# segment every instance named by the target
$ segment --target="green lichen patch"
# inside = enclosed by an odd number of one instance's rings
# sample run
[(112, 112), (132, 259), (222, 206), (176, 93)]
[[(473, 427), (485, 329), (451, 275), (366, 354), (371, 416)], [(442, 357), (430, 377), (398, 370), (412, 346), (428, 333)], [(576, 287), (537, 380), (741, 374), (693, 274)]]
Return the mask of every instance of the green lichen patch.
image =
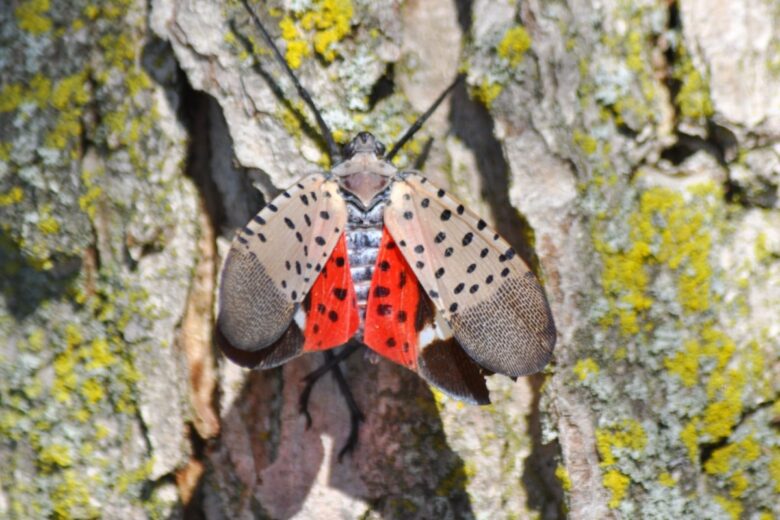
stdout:
[[(149, 330), (162, 313), (145, 286), (158, 272), (135, 273), (129, 259), (130, 249), (141, 220), (168, 232), (148, 233), (159, 251), (169, 246), (170, 237), (186, 234), (179, 221), (191, 219), (183, 200), (192, 195), (178, 175), (183, 145), (169, 107), (156, 104), (165, 97), (149, 75), (145, 59), (147, 4), (121, 0), (110, 2), (17, 2), (16, 18), (0, 21), (12, 55), (22, 57), (5, 63), (0, 104), (0, 335), (4, 360), (0, 365), (0, 450), (5, 463), (0, 470), (0, 484), (13, 500), (9, 506), (16, 518), (100, 518), (106, 504), (143, 509), (151, 459), (139, 417), (139, 374), (132, 330)], [(181, 271), (168, 276), (186, 287), (189, 261), (182, 245)], [(168, 129), (158, 125), (160, 107), (169, 110)], [(175, 264), (166, 257), (159, 265)], [(163, 291), (177, 288), (170, 282)]]
[(285, 58), (292, 69), (298, 69), (306, 57), (310, 56), (315, 52), (326, 62), (333, 62), (339, 54), (338, 49), (338, 43), (350, 34), (354, 8), (351, 0), (317, 0), (309, 4), (301, 4), (288, 15), (282, 16), (278, 23), (282, 38), (285, 40)]
[[(741, 275), (721, 270), (715, 259), (719, 251), (717, 244), (727, 244), (732, 230), (722, 191), (712, 182), (676, 189), (648, 184), (640, 174), (628, 188), (628, 199), (606, 199), (604, 184), (584, 188), (610, 210), (600, 213), (593, 223), (594, 241), (601, 263), (601, 293), (591, 315), (601, 329), (596, 352), (583, 351), (572, 375), (592, 394), (601, 425), (596, 431), (597, 448), (603, 463), (603, 484), (610, 494), (609, 506), (630, 514), (644, 499), (645, 493), (667, 497), (669, 510), (699, 512), (715, 507), (714, 514), (735, 516), (772, 509), (767, 468), (772, 456), (761, 444), (778, 442), (764, 414), (749, 412), (754, 402), (777, 398), (766, 386), (766, 361), (760, 333), (751, 340), (731, 335), (727, 309), (740, 299), (724, 299), (725, 285), (739, 292)], [(617, 408), (609, 397), (616, 385), (639, 402), (655, 403), (651, 409)], [(713, 490), (710, 498), (680, 499), (697, 485), (706, 485)]]
[(677, 57), (672, 72), (672, 76), (679, 84), (679, 88), (675, 97), (674, 101), (682, 117), (695, 120), (700, 120), (711, 116), (714, 112), (713, 106), (709, 91), (708, 80), (706, 76), (694, 66), (693, 62), (685, 46), (679, 46), (676, 51)]
[(502, 25), (489, 32), (489, 36), (476, 43), (471, 50), (471, 55), (463, 68), (467, 73), (469, 92), (473, 98), (490, 108), (510, 81), (522, 82), (529, 70), (525, 58), (532, 47), (533, 42), (532, 37), (526, 27), (521, 24)]

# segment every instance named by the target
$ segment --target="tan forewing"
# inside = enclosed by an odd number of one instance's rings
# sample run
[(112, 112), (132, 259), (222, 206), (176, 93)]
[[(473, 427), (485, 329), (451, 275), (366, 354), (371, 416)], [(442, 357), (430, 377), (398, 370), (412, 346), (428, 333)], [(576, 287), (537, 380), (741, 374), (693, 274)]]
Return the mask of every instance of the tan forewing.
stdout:
[(526, 375), (540, 370), (551, 358), (556, 336), (553, 320), (543, 289), (527, 266), (515, 253), (510, 245), (477, 216), (444, 191), (433, 186), (417, 173), (409, 172), (394, 182), (384, 216), (384, 222), (427, 294), (450, 325), (457, 340), (469, 356), (482, 366), (492, 371), (512, 376)]
[(219, 300), (220, 307), (217, 325), (221, 334), (233, 347), (243, 350), (254, 351), (272, 345), (285, 331), (291, 323), (297, 305), (303, 301), (345, 228), (347, 216), (345, 203), (339, 192), (336, 182), (328, 180), (324, 174), (318, 173), (307, 177), (281, 194), (268, 204), (243, 228), (237, 232), (222, 271)]

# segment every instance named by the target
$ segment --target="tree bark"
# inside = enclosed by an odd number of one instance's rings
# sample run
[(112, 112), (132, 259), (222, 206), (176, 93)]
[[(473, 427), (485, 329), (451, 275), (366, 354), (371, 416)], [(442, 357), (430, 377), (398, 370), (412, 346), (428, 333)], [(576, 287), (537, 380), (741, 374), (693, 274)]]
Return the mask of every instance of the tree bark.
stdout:
[(460, 72), (466, 79), (399, 156), (407, 168), (426, 149), (425, 174), (493, 223), (543, 280), (559, 332), (554, 363), (541, 375), (518, 379), (491, 377), (491, 406), (467, 407), (431, 389), (405, 368), (355, 355), (344, 367), (365, 418), (356, 451), (339, 463), (336, 456), (349, 432), (348, 410), (330, 376), (319, 381), (311, 397), (312, 426), (297, 412), (302, 378), (322, 361), (316, 354), (301, 357), (276, 370), (249, 372), (222, 358), (211, 343), (219, 268), (234, 232), (271, 198), (309, 172), (327, 167), (327, 154), (315, 123), (239, 1), (127, 0), (113, 2), (15, 0), (0, 9), (0, 516), (12, 518), (762, 518), (780, 517), (780, 187), (780, 8), (769, 0), (506, 1), (459, 0), (251, 2), (341, 142), (366, 129), (389, 146)]

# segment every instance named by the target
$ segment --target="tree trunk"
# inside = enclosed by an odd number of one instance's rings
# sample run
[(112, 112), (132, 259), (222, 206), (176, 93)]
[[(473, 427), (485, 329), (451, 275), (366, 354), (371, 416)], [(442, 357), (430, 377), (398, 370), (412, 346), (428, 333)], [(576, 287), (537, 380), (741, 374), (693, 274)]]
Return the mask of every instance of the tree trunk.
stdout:
[(409, 370), (353, 355), (345, 371), (365, 417), (355, 453), (336, 460), (350, 428), (346, 406), (330, 376), (319, 381), (311, 397), (312, 427), (297, 411), (303, 376), (321, 363), (319, 355), (302, 356), (279, 369), (251, 373), (217, 354), (211, 341), (219, 267), (233, 235), (270, 198), (305, 174), (328, 165), (315, 121), (238, 1), (126, 0), (112, 2), (13, 0), (0, 9), (0, 516), (12, 518), (670, 518), (780, 518), (780, 137), (780, 7), (770, 0), (497, 1), (459, 0), (251, 2), (340, 141), (367, 129), (389, 146), (461, 71), (466, 79), (400, 155), (399, 164), (407, 167), (428, 150), (424, 170), (431, 181), (450, 190), (495, 225), (543, 279), (559, 332), (554, 361), (543, 375), (520, 379), (490, 378), (491, 406), (467, 407), (429, 388)]

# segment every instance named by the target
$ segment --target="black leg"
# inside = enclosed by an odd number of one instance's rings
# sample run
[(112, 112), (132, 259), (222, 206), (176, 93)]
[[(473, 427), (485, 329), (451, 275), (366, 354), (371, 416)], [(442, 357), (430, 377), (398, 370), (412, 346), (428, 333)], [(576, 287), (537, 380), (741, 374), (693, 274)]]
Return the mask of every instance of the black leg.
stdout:
[[(333, 375), (346, 402), (350, 413), (350, 432), (347, 441), (339, 452), (337, 461), (341, 462), (344, 455), (353, 451), (357, 443), (360, 423), (365, 419), (356, 402), (349, 386), (339, 366), (335, 365), (333, 368)], [(329, 350), (326, 354), (326, 357), (329, 353), (331, 357), (335, 357)]]
[(330, 350), (325, 351), (325, 363), (305, 376), (302, 380), (306, 383), (299, 399), (299, 412), (305, 415), (307, 424), (307, 430), (311, 425), (311, 417), (308, 411), (308, 404), (311, 392), (316, 382), (324, 375), (331, 370), (336, 369), (343, 379), (343, 376), (338, 368), (338, 364), (356, 351), (361, 345), (356, 342), (350, 342), (336, 355)]

